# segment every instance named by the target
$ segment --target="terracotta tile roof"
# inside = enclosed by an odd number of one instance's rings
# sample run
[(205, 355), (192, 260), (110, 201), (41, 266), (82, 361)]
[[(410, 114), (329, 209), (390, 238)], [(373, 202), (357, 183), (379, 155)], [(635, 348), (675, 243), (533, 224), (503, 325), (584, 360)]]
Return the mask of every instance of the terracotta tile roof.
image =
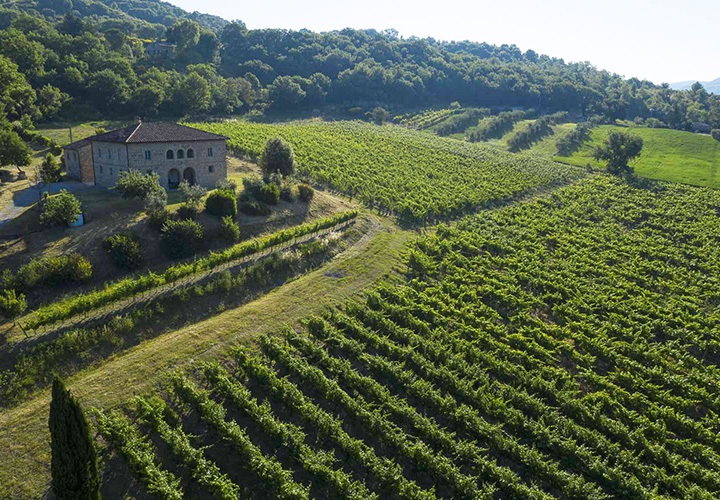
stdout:
[(120, 143), (146, 143), (169, 142), (182, 142), (216, 140), (225, 140), (227, 137), (186, 126), (174, 123), (162, 122), (140, 122), (124, 128), (89, 137), (88, 140), (94, 141)]
[(79, 150), (84, 147), (91, 144), (88, 138), (86, 138), (74, 142), (67, 145), (63, 146), (64, 149), (77, 150)]

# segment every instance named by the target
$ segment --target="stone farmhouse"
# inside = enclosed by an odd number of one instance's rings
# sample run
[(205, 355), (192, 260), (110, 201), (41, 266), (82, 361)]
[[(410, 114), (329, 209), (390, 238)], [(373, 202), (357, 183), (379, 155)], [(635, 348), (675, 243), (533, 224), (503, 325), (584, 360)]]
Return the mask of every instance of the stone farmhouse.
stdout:
[(109, 188), (116, 184), (122, 171), (133, 169), (145, 173), (156, 172), (159, 176), (161, 185), (167, 189), (176, 189), (182, 180), (210, 188), (227, 177), (227, 137), (174, 123), (150, 122), (138, 122), (132, 126), (89, 137), (72, 143), (64, 147), (64, 159), (69, 177), (77, 179), (84, 183)]

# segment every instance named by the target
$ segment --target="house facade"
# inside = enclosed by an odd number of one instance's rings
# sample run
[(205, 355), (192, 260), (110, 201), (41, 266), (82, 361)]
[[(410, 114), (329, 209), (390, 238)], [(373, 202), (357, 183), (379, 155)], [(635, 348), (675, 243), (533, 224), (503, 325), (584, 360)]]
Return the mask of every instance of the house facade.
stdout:
[(172, 123), (148, 122), (139, 122), (132, 126), (97, 135), (65, 146), (65, 158), (68, 174), (84, 182), (107, 188), (114, 186), (120, 178), (120, 173), (131, 169), (146, 173), (154, 172), (159, 175), (161, 185), (167, 189), (176, 189), (182, 180), (210, 188), (214, 187), (217, 182), (227, 177), (227, 137)]

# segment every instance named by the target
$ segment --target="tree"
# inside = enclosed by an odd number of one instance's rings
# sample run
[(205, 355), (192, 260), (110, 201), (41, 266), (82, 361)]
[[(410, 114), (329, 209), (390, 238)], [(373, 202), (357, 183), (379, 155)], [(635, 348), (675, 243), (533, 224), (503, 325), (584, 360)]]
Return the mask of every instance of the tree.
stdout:
[(198, 209), (201, 203), (203, 198), (207, 192), (207, 189), (197, 184), (191, 185), (184, 179), (178, 186), (180, 193), (184, 200), (185, 204), (194, 209)]
[(99, 108), (105, 110), (109, 110), (115, 107), (124, 105), (128, 99), (130, 94), (130, 90), (125, 80), (110, 69), (105, 69), (98, 72), (93, 75), (89, 84), (88, 90), (95, 105)]
[(0, 166), (7, 166), (11, 165), (20, 166), (26, 166), (30, 164), (31, 160), (31, 151), (24, 141), (20, 138), (18, 134), (10, 130), (0, 130)]
[(295, 81), (292, 77), (286, 76), (278, 76), (268, 88), (270, 97), (274, 107), (284, 107), (293, 106), (303, 101), (306, 97), (306, 93), (302, 88), (300, 84)]
[(628, 166), (629, 161), (639, 156), (643, 146), (643, 140), (639, 137), (626, 132), (616, 131), (611, 131), (602, 145), (596, 147), (594, 151), (594, 158), (597, 160), (603, 160), (607, 162), (607, 172), (617, 175), (621, 174), (632, 173), (632, 168)]
[(137, 170), (131, 169), (127, 171), (120, 172), (120, 178), (113, 189), (122, 193), (123, 198), (130, 199), (138, 198), (142, 199), (146, 199), (149, 194), (160, 191), (164, 191), (159, 182), (159, 175), (154, 172), (144, 174)]
[(79, 403), (66, 388), (63, 382), (56, 375), (53, 381), (49, 420), (49, 425), (51, 440), (51, 457), (52, 490), (58, 500), (100, 500), (100, 481), (98, 476), (96, 452), (85, 416)]
[(112, 28), (107, 30), (104, 35), (112, 51), (120, 51), (124, 45), (126, 40), (126, 36), (120, 29), (116, 28)]
[(42, 161), (40, 169), (40, 180), (46, 184), (50, 184), (60, 181), (61, 171), (60, 162), (49, 152)]
[(196, 72), (192, 72), (184, 77), (177, 89), (178, 101), (181, 108), (177, 110), (182, 114), (194, 114), (208, 112), (211, 102), (211, 95), (210, 86), (206, 80)]
[(387, 121), (391, 118), (390, 113), (382, 107), (375, 107), (372, 112), (366, 112), (366, 118), (376, 124), (381, 125)]
[(189, 220), (181, 221), (167, 221), (162, 228), (161, 241), (161, 249), (169, 258), (184, 258), (192, 255), (201, 248), (203, 239), (203, 227), (195, 221)]
[(59, 194), (45, 199), (40, 218), (40, 222), (46, 225), (50, 225), (63, 223), (69, 225), (77, 220), (81, 211), (81, 204), (77, 198), (66, 190), (64, 188)]
[(282, 138), (272, 138), (267, 142), (260, 160), (260, 165), (266, 178), (272, 174), (278, 172), (283, 176), (290, 176), (294, 174), (296, 166), (295, 154), (291, 145)]
[(196, 46), (198, 44), (200, 35), (200, 28), (198, 23), (188, 19), (184, 19), (173, 24), (167, 31), (167, 38), (169, 42), (174, 43), (179, 51)]
[(712, 139), (713, 138), (717, 140), (720, 141), (720, 129), (713, 129), (711, 132)]

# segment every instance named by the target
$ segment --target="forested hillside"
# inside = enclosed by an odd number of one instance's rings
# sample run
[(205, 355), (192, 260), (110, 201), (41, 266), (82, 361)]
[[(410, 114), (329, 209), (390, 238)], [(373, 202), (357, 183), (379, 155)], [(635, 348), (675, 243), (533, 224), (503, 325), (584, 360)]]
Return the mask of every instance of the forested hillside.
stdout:
[[(232, 113), (310, 111), (332, 105), (360, 116), (379, 105), (397, 114), (406, 109), (440, 106), (456, 101), (467, 107), (531, 107), (542, 113), (563, 110), (584, 116), (599, 115), (610, 121), (618, 119), (654, 118), (660, 126), (682, 129), (720, 127), (720, 97), (711, 95), (699, 86), (680, 92), (633, 78), (627, 80), (586, 63), (570, 63), (508, 45), (497, 46), (472, 42), (444, 42), (431, 39), (401, 38), (394, 30), (345, 30), (322, 33), (273, 29), (249, 30), (240, 22), (227, 23), (217, 17), (188, 13), (166, 3), (147, 0), (116, 2), (94, 0), (51, 2), (23, 0), (0, 12), (0, 65), (4, 74), (0, 95), (11, 121), (28, 112), (33, 120), (48, 119), (59, 112), (76, 116), (78, 105), (111, 117), (134, 115), (174, 117)], [(145, 53), (143, 40), (166, 40), (176, 46), (174, 53), (153, 57)]]

